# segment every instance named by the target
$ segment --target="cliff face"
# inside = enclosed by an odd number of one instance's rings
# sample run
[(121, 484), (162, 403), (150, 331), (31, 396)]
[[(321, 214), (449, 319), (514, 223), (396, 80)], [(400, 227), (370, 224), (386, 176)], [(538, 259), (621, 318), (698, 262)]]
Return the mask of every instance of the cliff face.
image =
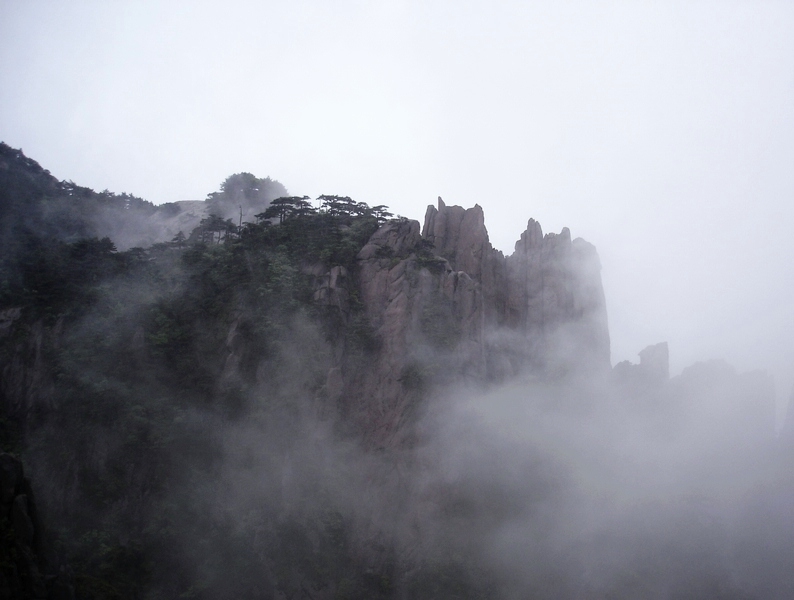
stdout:
[[(330, 352), (331, 362), (322, 393), (326, 401), (325, 413), (340, 408), (342, 418), (351, 422), (374, 447), (400, 444), (401, 435), (411, 430), (402, 426), (419, 400), (451, 385), (479, 385), (502, 381), (522, 372), (554, 376), (582, 369), (606, 372), (610, 367), (606, 313), (598, 259), (593, 247), (582, 240), (571, 240), (568, 230), (544, 236), (538, 223), (532, 219), (508, 258), (490, 245), (481, 207), (446, 206), (440, 198), (437, 207), (428, 206), (423, 231), (418, 222), (400, 218), (383, 224), (357, 254), (355, 274), (343, 266), (306, 266), (303, 273), (314, 278), (313, 303), (338, 313), (342, 335)], [(4, 412), (25, 426), (34, 405), (48, 404), (53, 391), (49, 368), (43, 364), (42, 344), (46, 333), (39, 321), (16, 345), (1, 365), (0, 391)], [(220, 383), (229, 387), (246, 378), (240, 369), (262, 360), (243, 340), (242, 331), (255, 327), (256, 316), (241, 309), (237, 318), (231, 319), (225, 345), (228, 353), (220, 370)], [(21, 311), (15, 308), (0, 315), (0, 338), (9, 335)], [(144, 351), (144, 333), (139, 325), (131, 350), (136, 356)], [(366, 338), (363, 355), (349, 347), (350, 335)], [(53, 328), (48, 344), (57, 346), (60, 327)]]
[[(609, 364), (609, 340), (604, 296), (600, 275), (600, 264), (594, 247), (581, 239), (571, 240), (569, 229), (564, 228), (560, 234), (543, 234), (539, 223), (530, 218), (527, 228), (515, 245), (514, 253), (506, 258), (491, 246), (485, 226), (483, 212), (479, 206), (466, 210), (456, 206), (447, 207), (439, 197), (438, 209), (428, 206), (422, 237), (432, 243), (439, 255), (447, 259), (454, 270), (465, 272), (478, 284), (482, 301), (482, 323), (484, 332), (492, 334), (494, 329), (500, 329), (512, 337), (523, 360), (513, 365), (513, 369), (548, 367), (559, 361), (579, 364), (586, 362), (597, 368), (607, 368)], [(499, 372), (487, 371), (489, 377), (498, 376)], [(491, 351), (499, 355), (498, 347), (489, 347)], [(568, 342), (567, 348), (560, 348), (557, 344)]]
[(365, 370), (343, 369), (348, 409), (374, 445), (390, 445), (400, 433), (400, 428), (418, 397), (440, 386), (503, 380), (524, 371), (554, 375), (581, 369), (603, 371), (609, 370), (609, 338), (599, 262), (593, 246), (582, 240), (571, 241), (569, 230), (543, 236), (539, 223), (531, 219), (512, 256), (506, 257), (490, 245), (481, 207), (446, 206), (439, 197), (438, 208), (428, 207), (421, 236), (418, 221), (393, 221), (380, 228), (358, 255), (360, 270), (360, 298), (380, 346)]

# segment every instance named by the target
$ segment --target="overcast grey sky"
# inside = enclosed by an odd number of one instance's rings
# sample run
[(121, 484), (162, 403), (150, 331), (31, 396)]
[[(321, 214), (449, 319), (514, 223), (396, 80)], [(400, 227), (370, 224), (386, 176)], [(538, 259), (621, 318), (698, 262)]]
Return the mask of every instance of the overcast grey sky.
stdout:
[(508, 254), (531, 216), (548, 232), (566, 227), (597, 245), (602, 261), (615, 362), (631, 358), (647, 344), (669, 341), (673, 373), (697, 360), (723, 357), (740, 369), (767, 368), (776, 375), (780, 400), (788, 397), (794, 377), (794, 2), (526, 2), (408, 1), (144, 2), (0, 0), (0, 140), (22, 149), (58, 177), (100, 190), (125, 191), (156, 202), (203, 198), (231, 173), (243, 171), (275, 178), (297, 195), (342, 194), (422, 220), (426, 206), (441, 195), (447, 203), (483, 206), (493, 244)]

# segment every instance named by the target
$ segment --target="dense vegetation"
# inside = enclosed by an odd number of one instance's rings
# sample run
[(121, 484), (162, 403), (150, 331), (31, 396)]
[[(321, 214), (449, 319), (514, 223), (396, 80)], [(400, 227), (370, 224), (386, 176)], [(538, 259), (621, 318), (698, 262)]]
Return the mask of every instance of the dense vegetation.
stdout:
[[(333, 498), (345, 476), (321, 471), (314, 458), (338, 445), (314, 447), (306, 429), (318, 426), (306, 415), (316, 413), (334, 347), (364, 356), (375, 342), (361, 318), (358, 298), (350, 297), (351, 321), (344, 325), (338, 311), (312, 302), (313, 272), (341, 265), (356, 278), (356, 254), (391, 213), (341, 196), (320, 196), (317, 209), (306, 197), (286, 197), (257, 205), (255, 192), (264, 182), (246, 174), (230, 177), (208, 201), (230, 206), (248, 195), (248, 208), (260, 206), (255, 222), (236, 223), (219, 212), (206, 217), (193, 232), (166, 243), (119, 252), (109, 237), (93, 237), (96, 227), (82, 218), (106, 202), (126, 212), (152, 212), (155, 207), (132, 197), (100, 193), (59, 182), (19, 152), (4, 146), (2, 287), (0, 309), (23, 308), (12, 338), (4, 340), (5, 355), (40, 353), (40, 368), (49, 380), (34, 406), (8, 411), (1, 428), (3, 449), (22, 454), (32, 471), (48, 529), (52, 568), (67, 567), (79, 598), (235, 598), (302, 597), (306, 589), (323, 590), (337, 598), (386, 598), (391, 594), (397, 559), (387, 541), (365, 551), (354, 537), (354, 510)], [(460, 596), (468, 584), (457, 559), (430, 562), (403, 585), (419, 594)], [(332, 418), (328, 435), (341, 442), (350, 435)], [(299, 481), (284, 485), (286, 462), (300, 473)], [(249, 479), (257, 491), (238, 489)]]

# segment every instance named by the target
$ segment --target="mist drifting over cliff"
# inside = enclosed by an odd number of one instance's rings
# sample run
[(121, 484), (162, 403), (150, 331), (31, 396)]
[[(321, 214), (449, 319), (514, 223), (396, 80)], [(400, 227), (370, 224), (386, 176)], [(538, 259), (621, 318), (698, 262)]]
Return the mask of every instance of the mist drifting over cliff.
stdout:
[[(765, 371), (740, 372), (721, 360), (698, 363), (670, 377), (670, 347), (660, 342), (641, 351), (639, 364), (609, 364), (608, 307), (595, 248), (566, 229), (548, 234), (531, 218), (509, 257), (491, 246), (482, 206), (464, 208), (439, 201), (427, 208), (423, 224), (342, 196), (272, 196), (281, 184), (244, 173), (231, 176), (205, 201), (160, 212), (145, 203), (60, 182), (23, 154), (3, 144), (0, 167), (3, 243), (0, 321), (1, 422), (2, 457), (0, 506), (10, 545), (3, 550), (2, 582), (11, 597), (360, 599), (455, 598), (785, 598), (793, 593), (792, 429), (776, 433), (774, 383)], [(158, 236), (156, 244), (120, 250), (109, 237), (119, 231)], [(195, 223), (194, 230), (172, 235), (176, 222)], [(94, 216), (115, 215), (112, 229)]]
[[(645, 394), (630, 394), (619, 386), (559, 381), (554, 386), (526, 380), (489, 393), (452, 401), (440, 425), (442, 480), (461, 490), (456, 523), (500, 575), (499, 588), (504, 597), (715, 597), (784, 597), (790, 593), (791, 580), (786, 565), (791, 550), (786, 538), (791, 516), (783, 500), (788, 493), (774, 468), (774, 440), (749, 429), (746, 420), (725, 418), (726, 395), (715, 396), (693, 381), (671, 381)], [(735, 385), (735, 373), (708, 374), (706, 387)]]

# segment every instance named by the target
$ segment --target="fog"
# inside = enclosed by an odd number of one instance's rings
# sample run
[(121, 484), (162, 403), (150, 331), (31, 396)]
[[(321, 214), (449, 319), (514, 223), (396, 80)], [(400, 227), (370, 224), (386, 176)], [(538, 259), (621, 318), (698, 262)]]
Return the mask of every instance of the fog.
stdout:
[[(65, 2), (5, 3), (0, 8), (0, 140), (22, 149), (59, 179), (138, 196), (155, 203), (203, 199), (233, 172), (277, 179), (294, 195), (344, 194), (416, 219), (439, 194), (450, 204), (483, 206), (492, 244), (508, 254), (531, 216), (550, 233), (566, 228), (596, 245), (601, 259), (614, 365), (652, 344), (668, 341), (671, 379), (649, 379), (628, 367), (603, 378), (545, 381), (526, 374), (504, 385), (449, 387), (415, 416), (416, 437), (408, 447), (370, 453), (345, 434), (345, 426), (297, 385), (326, 373), (332, 353), (308, 320), (284, 324), (281, 361), (270, 365), (278, 378), (245, 392), (245, 422), (196, 407), (161, 416), (186, 438), (167, 441), (192, 466), (163, 492), (169, 513), (179, 515), (166, 548), (181, 548), (158, 573), (188, 573), (226, 596), (283, 585), (285, 597), (302, 597), (311, 571), (401, 573), (391, 583), (406, 596), (441, 581), (452, 598), (458, 584), (485, 597), (669, 597), (780, 598), (792, 595), (790, 449), (771, 432), (781, 428), (794, 380), (794, 235), (794, 7), (786, 2), (510, 3), (378, 1), (321, 3), (303, 0), (285, 3), (138, 2), (134, 3)], [(91, 458), (85, 469), (105, 473), (125, 447), (107, 424), (77, 425), (66, 420), (38, 431), (28, 455), (45, 507), (65, 519), (80, 502), (68, 453), (54, 461), (47, 448), (72, 445)], [(161, 291), (119, 283), (106, 305), (124, 305), (128, 321), (94, 314), (70, 326), (60, 351), (78, 366), (98, 330), (131, 336)], [(146, 463), (129, 467), (139, 498), (110, 505), (108, 521), (133, 534), (159, 520), (162, 506), (148, 500)], [(350, 559), (307, 566), (298, 561), (330, 540)], [(194, 465), (196, 439), (206, 443), (210, 469)], [(227, 546), (205, 548), (204, 524)], [(107, 388), (136, 395), (110, 377)], [(155, 397), (140, 402), (155, 414)], [(241, 579), (224, 582), (224, 568)]]
[[(15, 253), (3, 257), (1, 442), (23, 457), (44, 527), (39, 544), (48, 578), (76, 591), (76, 598), (139, 597), (370, 599), (415, 598), (787, 598), (794, 593), (791, 503), (794, 421), (775, 435), (775, 380), (765, 371), (737, 369), (721, 359), (696, 363), (669, 377), (669, 345), (664, 342), (642, 350), (639, 364), (609, 365), (598, 262), (587, 245), (566, 235), (549, 238), (552, 250), (519, 256), (543, 297), (527, 296), (527, 322), (482, 318), (478, 335), (464, 334), (456, 319), (474, 318), (437, 290), (449, 282), (473, 290), (472, 305), (497, 291), (478, 288), (440, 256), (446, 246), (418, 236), (418, 224), (376, 216), (363, 205), (287, 217), (276, 224), (264, 218), (221, 236), (201, 236), (202, 225), (183, 239), (117, 252), (110, 239), (77, 239), (106, 229), (144, 236), (151, 205), (58, 183), (14, 149), (3, 147), (3, 243)], [(235, 175), (213, 199), (222, 208), (256, 186), (249, 208), (255, 214), (282, 192), (276, 182)], [(384, 277), (410, 282), (385, 298), (364, 291)], [(374, 325), (378, 310), (388, 310), (416, 329)], [(424, 293), (424, 303), (408, 308), (395, 298)], [(467, 215), (440, 202), (436, 215)], [(91, 208), (105, 206), (107, 217), (96, 222)], [(379, 361), (401, 365), (393, 371), (382, 371)], [(472, 351), (483, 358), (484, 370), (470, 360)], [(507, 277), (522, 277), (519, 263)], [(380, 236), (392, 245), (368, 244)]]
[[(794, 594), (791, 493), (791, 448), (775, 439), (772, 384), (764, 373), (740, 374), (723, 362), (700, 363), (670, 381), (661, 373), (626, 366), (623, 373), (546, 378), (525, 374), (500, 385), (465, 384), (437, 389), (406, 426), (414, 442), (373, 452), (342, 432), (348, 428), (333, 408), (306, 394), (304, 382), (324, 373), (332, 354), (312, 322), (299, 318), (287, 325), (288, 336), (271, 368), (274, 375), (251, 392), (245, 419), (227, 419), (212, 410), (191, 409), (175, 422), (176, 431), (188, 431), (182, 451), (187, 471), (173, 473), (165, 500), (181, 507), (168, 542), (168, 564), (198, 581), (197, 593), (223, 597), (362, 597), (356, 587), (323, 583), (347, 571), (385, 578), (384, 598), (783, 598)], [(117, 444), (102, 426), (92, 425), (92, 460), (104, 472)], [(33, 461), (44, 498), (62, 498), (69, 492), (61, 474), (49, 473), (45, 462)], [(131, 538), (159, 521), (158, 506), (149, 499), (129, 526)], [(213, 466), (207, 474), (195, 466), (197, 448), (204, 447)], [(124, 515), (137, 501), (129, 499), (109, 512)], [(321, 561), (327, 552), (338, 552), (350, 560)], [(170, 589), (155, 577), (154, 594)], [(201, 528), (186, 521), (196, 510)], [(81, 325), (87, 332), (97, 327), (94, 322)], [(31, 456), (42, 457), (42, 445)]]
[[(170, 523), (163, 547), (149, 550), (163, 562), (155, 568), (150, 597), (169, 596), (177, 575), (192, 578), (198, 597), (305, 598), (364, 597), (354, 578), (383, 578), (382, 598), (785, 598), (794, 593), (791, 492), (791, 438), (775, 439), (772, 383), (764, 373), (741, 374), (721, 361), (702, 363), (669, 380), (662, 365), (627, 366), (610, 374), (589, 371), (550, 378), (524, 373), (499, 385), (465, 381), (435, 389), (404, 426), (410, 442), (374, 451), (349, 434), (349, 423), (321, 397), (308, 394), (305, 383), (323, 375), (334, 354), (312, 320), (299, 315), (286, 324), (278, 352), (258, 368), (270, 374), (246, 394), (244, 419), (200, 405), (177, 410), (166, 447), (174, 461), (162, 499), (147, 494), (147, 472), (157, 470), (158, 431), (146, 433), (155, 446), (133, 459), (124, 499), (90, 516), (78, 486), (69, 482), (82, 469), (112, 478), (113, 464), (124, 445), (107, 422), (54, 422), (35, 434), (29, 457), (38, 491), (50, 516), (71, 516), (76, 533), (82, 520), (105, 514), (122, 540), (135, 539), (162, 522)], [(64, 350), (71, 355), (113, 324), (91, 315), (66, 333)], [(114, 292), (136, 305), (149, 301), (139, 288), (117, 285)], [(76, 441), (88, 435), (82, 466), (69, 459)], [(225, 373), (215, 389), (236, 385)], [(80, 376), (107, 378), (106, 370)], [(103, 387), (124, 385), (111, 378)]]

